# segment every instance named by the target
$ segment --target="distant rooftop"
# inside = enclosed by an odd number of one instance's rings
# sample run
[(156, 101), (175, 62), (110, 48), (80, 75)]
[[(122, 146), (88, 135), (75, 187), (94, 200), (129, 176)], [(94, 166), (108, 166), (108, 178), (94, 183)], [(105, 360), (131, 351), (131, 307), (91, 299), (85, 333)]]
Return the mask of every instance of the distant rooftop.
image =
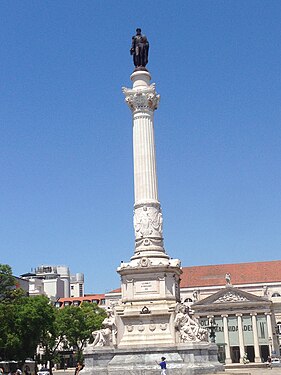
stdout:
[(225, 286), (225, 276), (228, 272), (231, 276), (231, 283), (234, 285), (245, 284), (279, 282), (281, 281), (281, 260), (275, 261), (241, 263), (231, 264), (211, 265), (201, 266), (183, 267), (183, 273), (181, 276), (181, 288), (189, 287)]
[[(183, 273), (181, 276), (181, 288), (195, 288), (215, 286), (224, 286), (226, 283), (225, 276), (228, 272), (231, 276), (231, 282), (233, 285), (250, 284), (259, 284), (275, 282), (281, 282), (281, 260), (276, 261), (254, 262), (229, 264), (211, 265), (199, 266), (183, 267)], [(120, 293), (122, 289), (118, 288), (108, 292), (111, 293)]]

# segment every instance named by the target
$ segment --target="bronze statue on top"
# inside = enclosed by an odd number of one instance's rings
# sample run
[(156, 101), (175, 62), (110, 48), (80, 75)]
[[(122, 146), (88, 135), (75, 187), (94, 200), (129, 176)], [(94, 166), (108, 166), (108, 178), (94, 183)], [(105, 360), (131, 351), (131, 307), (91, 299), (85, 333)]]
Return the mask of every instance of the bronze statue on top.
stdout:
[(149, 43), (146, 37), (146, 36), (141, 34), (141, 29), (137, 27), (136, 31), (136, 35), (132, 37), (132, 46), (130, 50), (130, 54), (133, 55), (133, 60), (136, 70), (142, 70), (142, 69), (146, 70), (145, 67), (148, 63), (148, 59)]

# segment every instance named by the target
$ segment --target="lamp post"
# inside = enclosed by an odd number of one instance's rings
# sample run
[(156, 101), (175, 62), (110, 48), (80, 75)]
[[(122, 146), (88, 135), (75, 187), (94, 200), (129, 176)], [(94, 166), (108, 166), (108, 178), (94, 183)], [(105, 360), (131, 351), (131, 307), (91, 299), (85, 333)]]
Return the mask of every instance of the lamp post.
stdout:
[(209, 334), (210, 342), (215, 343), (216, 341), (216, 333), (215, 333), (217, 325), (215, 322), (214, 318), (212, 317), (210, 317), (208, 322), (209, 324), (206, 328), (210, 329), (209, 330)]
[(269, 337), (268, 339), (270, 351), (270, 355), (272, 355), (272, 347), (273, 341), (272, 337)]

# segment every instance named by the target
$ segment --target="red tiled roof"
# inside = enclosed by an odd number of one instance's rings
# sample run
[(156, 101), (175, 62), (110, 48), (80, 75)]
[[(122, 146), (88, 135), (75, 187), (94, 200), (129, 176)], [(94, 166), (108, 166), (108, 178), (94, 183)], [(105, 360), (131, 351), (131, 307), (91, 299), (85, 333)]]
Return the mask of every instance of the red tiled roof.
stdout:
[(258, 262), (231, 264), (211, 265), (203, 266), (183, 267), (183, 273), (181, 276), (181, 288), (188, 287), (224, 286), (225, 284), (225, 274), (230, 272), (231, 278), (231, 282), (233, 285), (242, 284), (260, 283), (277, 282), (281, 282), (281, 260), (276, 261)]
[(70, 301), (68, 302), (79, 301), (98, 300), (106, 298), (104, 294), (88, 294), (83, 297), (79, 297), (59, 298), (58, 300), (59, 302), (63, 302)]
[(115, 289), (105, 294), (114, 293), (121, 293), (121, 288), (116, 288), (118, 289)]

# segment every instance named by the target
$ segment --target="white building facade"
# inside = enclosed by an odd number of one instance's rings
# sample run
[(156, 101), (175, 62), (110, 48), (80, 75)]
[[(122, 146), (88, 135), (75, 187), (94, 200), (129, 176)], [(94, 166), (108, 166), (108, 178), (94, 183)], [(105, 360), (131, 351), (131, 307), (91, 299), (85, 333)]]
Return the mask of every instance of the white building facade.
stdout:
[[(247, 358), (250, 362), (260, 363), (266, 361), (268, 356), (279, 356), (281, 339), (281, 261), (271, 261), (267, 262), (261, 262), (184, 267), (181, 277), (180, 291), (181, 301), (189, 306), (190, 310), (203, 326), (208, 327), (213, 323), (221, 362), (228, 364), (241, 363)], [(120, 290), (117, 289), (109, 293), (105, 294), (106, 306), (117, 303), (121, 296)]]
[(29, 282), (29, 295), (32, 296), (41, 295), (45, 295), (53, 301), (60, 299), (58, 298), (81, 297), (84, 295), (84, 273), (78, 273), (72, 276), (70, 273), (69, 267), (60, 265), (56, 266), (50, 265), (41, 265), (32, 272), (21, 275), (21, 277)]

